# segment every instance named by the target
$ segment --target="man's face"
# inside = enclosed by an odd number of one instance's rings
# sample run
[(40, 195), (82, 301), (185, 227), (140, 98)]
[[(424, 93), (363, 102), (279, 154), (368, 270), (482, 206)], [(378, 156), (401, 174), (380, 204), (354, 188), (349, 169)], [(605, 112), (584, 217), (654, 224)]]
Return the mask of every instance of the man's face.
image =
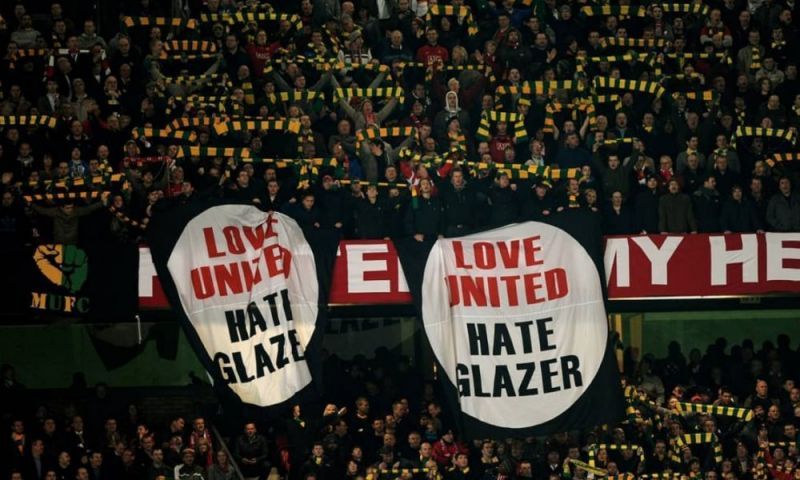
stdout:
[(3, 194), (2, 201), (2, 205), (5, 207), (9, 207), (12, 205), (13, 201), (13, 195), (9, 192), (4, 192)]
[(453, 185), (457, 187), (461, 187), (464, 183), (464, 179), (463, 172), (459, 171), (455, 171), (452, 175), (452, 181)]
[(230, 35), (226, 37), (225, 41), (225, 45), (228, 50), (235, 50), (238, 46), (238, 42), (235, 36), (231, 35)]
[[(248, 437), (252, 438), (256, 433), (256, 429), (255, 424), (250, 423), (245, 426), (245, 433)], [(312, 199), (311, 203), (313, 207), (313, 197), (309, 197)], [(305, 204), (307, 198), (310, 198), (308, 197), (302, 201)]]
[(237, 181), (241, 187), (245, 187), (249, 186), (249, 182), (250, 178), (249, 174), (246, 171), (242, 170), (244, 171), (240, 171), (237, 177)]
[(756, 392), (758, 396), (764, 397), (767, 395), (768, 389), (768, 385), (766, 381), (760, 380), (756, 382)]
[(435, 45), (438, 40), (438, 33), (437, 31), (433, 29), (429, 29), (426, 33), (426, 38), (431, 45)]
[(570, 134), (567, 138), (567, 145), (571, 148), (577, 148), (579, 144), (579, 140), (577, 135), (575, 134)]
[(669, 186), (669, 192), (673, 194), (675, 194), (679, 192), (679, 186), (677, 181), (670, 181)]
[(313, 456), (318, 457), (322, 457), (324, 453), (324, 449), (323, 449), (322, 445), (317, 444), (313, 446), (312, 452)]
[(204, 432), (205, 430), (205, 424), (204, 419), (196, 419), (194, 423), (194, 427), (195, 431), (200, 432)]
[(41, 440), (38, 440), (34, 441), (31, 447), (32, 454), (37, 457), (42, 455), (44, 451), (44, 445), (42, 441)]
[(431, 456), (432, 448), (430, 443), (426, 442), (421, 444), (420, 449), (420, 454), (422, 457), (426, 457), (426, 458)]
[(779, 182), (779, 189), (783, 195), (789, 195), (791, 192), (791, 185), (790, 180), (786, 178), (782, 178)]

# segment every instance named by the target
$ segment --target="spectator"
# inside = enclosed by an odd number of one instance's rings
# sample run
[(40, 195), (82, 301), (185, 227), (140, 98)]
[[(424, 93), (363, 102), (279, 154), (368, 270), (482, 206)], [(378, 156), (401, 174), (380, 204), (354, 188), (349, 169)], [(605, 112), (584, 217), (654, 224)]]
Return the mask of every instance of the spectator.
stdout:
[(658, 181), (655, 176), (651, 175), (646, 178), (646, 189), (640, 192), (636, 197), (634, 209), (635, 224), (637, 231), (643, 234), (654, 233), (659, 231), (659, 208)]
[(721, 208), (720, 203), (720, 196), (716, 189), (716, 179), (714, 175), (706, 175), (703, 182), (703, 186), (693, 194), (693, 203), (695, 215), (697, 222), (697, 230), (700, 232), (719, 232), (719, 220)]
[(787, 177), (781, 177), (778, 186), (779, 191), (770, 198), (767, 208), (766, 218), (769, 225), (772, 229), (783, 232), (800, 230), (800, 196), (792, 190), (791, 180)]
[(27, 14), (23, 14), (19, 20), (19, 28), (11, 34), (10, 40), (15, 43), (21, 49), (34, 48), (36, 45), (37, 38), (41, 37), (42, 35), (39, 31), (34, 29), (33, 26), (32, 17)]
[(738, 174), (728, 167), (728, 162), (727, 155), (721, 152), (713, 154), (714, 162), (713, 172), (715, 179), (716, 187), (721, 198), (728, 198), (734, 185), (739, 185), (741, 181)]
[(78, 243), (78, 229), (79, 219), (101, 209), (104, 205), (106, 201), (104, 198), (102, 202), (96, 202), (84, 207), (76, 207), (74, 203), (68, 202), (59, 207), (44, 207), (32, 203), (31, 208), (38, 214), (52, 218), (54, 231), (53, 238), (56, 244), (74, 244)]
[(739, 185), (733, 185), (732, 190), (731, 197), (724, 202), (722, 207), (720, 219), (720, 227), (724, 233), (732, 233), (730, 232), (743, 233), (754, 232), (763, 233), (763, 227), (756, 211), (755, 207), (750, 199), (744, 197), (742, 189)]
[(195, 464), (195, 451), (190, 448), (185, 448), (182, 453), (182, 463), (176, 466), (174, 470), (174, 479), (207, 480), (206, 473), (203, 467)]
[(387, 230), (386, 223), (388, 216), (386, 209), (386, 203), (383, 198), (379, 198), (378, 187), (374, 184), (369, 184), (366, 190), (366, 196), (357, 201), (358, 202), (355, 209), (356, 223), (356, 230), (359, 237), (366, 239), (381, 239), (387, 237)]
[(677, 233), (697, 232), (697, 223), (695, 220), (691, 199), (685, 194), (680, 191), (680, 186), (677, 178), (671, 178), (668, 183), (668, 193), (662, 196), (659, 200), (659, 230), (662, 234)]
[(608, 207), (604, 215), (605, 219), (604, 232), (608, 235), (625, 235), (635, 233), (635, 228), (632, 213), (627, 205), (625, 205), (623, 196), (620, 191), (616, 191), (611, 194), (611, 199)]
[(565, 149), (560, 150), (555, 160), (559, 167), (564, 169), (573, 168), (579, 168), (590, 164), (591, 158), (588, 152), (579, 147), (579, 138), (577, 133), (574, 132), (566, 134)]
[(246, 423), (244, 430), (244, 434), (239, 436), (234, 445), (234, 456), (242, 472), (245, 477), (263, 477), (269, 470), (267, 439), (258, 433), (254, 423)]
[(208, 470), (208, 480), (233, 480), (235, 478), (235, 471), (233, 467), (230, 463), (226, 452), (220, 449), (216, 454), (215, 462)]

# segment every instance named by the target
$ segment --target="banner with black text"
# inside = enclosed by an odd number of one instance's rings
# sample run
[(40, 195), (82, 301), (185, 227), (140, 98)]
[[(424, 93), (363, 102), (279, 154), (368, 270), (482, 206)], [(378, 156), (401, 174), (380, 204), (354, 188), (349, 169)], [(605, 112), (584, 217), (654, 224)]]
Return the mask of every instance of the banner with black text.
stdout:
[(156, 216), (149, 229), (152, 258), (166, 295), (175, 311), (179, 313), (190, 341), (218, 387), (224, 385), (245, 404), (260, 407), (274, 407), (296, 398), (297, 394), (312, 385), (315, 368), (309, 358), (318, 325), (320, 290), (314, 252), (297, 223), (287, 216), (277, 213), (266, 213), (251, 205), (222, 204), (169, 211)]
[[(438, 362), (455, 392), (463, 426), (468, 435), (478, 439), (480, 435), (536, 435), (587, 427), (618, 420), (622, 411), (619, 378), (611, 352), (599, 264), (576, 239), (564, 230), (544, 223), (527, 222), (458, 238), (440, 239), (434, 244), (428, 257), (422, 281), (421, 303), (424, 328)], [(598, 411), (597, 404), (603, 404), (605, 408)]]

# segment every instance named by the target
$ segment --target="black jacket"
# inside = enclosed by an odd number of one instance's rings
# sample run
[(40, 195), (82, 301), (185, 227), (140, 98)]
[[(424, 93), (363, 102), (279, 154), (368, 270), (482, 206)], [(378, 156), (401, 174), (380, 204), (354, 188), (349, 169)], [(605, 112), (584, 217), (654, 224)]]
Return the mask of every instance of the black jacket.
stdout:
[(505, 188), (501, 188), (498, 186), (493, 186), (489, 191), (490, 213), (489, 221), (491, 226), (496, 227), (507, 225), (516, 221), (519, 214), (519, 203), (517, 197), (516, 192), (509, 187)]
[[(553, 213), (555, 206), (551, 195), (547, 194), (541, 199), (536, 196), (535, 189), (531, 189), (529, 196), (523, 204), (520, 213), (520, 221), (542, 221)], [(549, 212), (546, 214), (543, 212)]]
[(633, 216), (630, 208), (623, 205), (618, 214), (610, 205), (604, 213), (604, 226), (603, 230), (606, 235), (624, 235), (636, 233)]
[(469, 186), (459, 189), (453, 188), (451, 184), (446, 184), (441, 187), (440, 196), (444, 208), (443, 227), (445, 231), (449, 228), (459, 227), (465, 229), (463, 233), (467, 233), (476, 226), (476, 217), (475, 213), (478, 208), (478, 202), (473, 188)]
[(320, 224), (321, 228), (335, 228), (335, 223), (344, 223), (345, 212), (344, 211), (344, 198), (342, 192), (337, 188), (332, 188), (328, 190), (320, 188), (315, 192), (317, 200), (315, 204), (320, 206)]
[(354, 211), (355, 217), (356, 231), (358, 238), (367, 239), (383, 239), (386, 235), (386, 215), (387, 213), (386, 202), (379, 198), (373, 203), (366, 198), (356, 202)]
[(722, 231), (728, 231), (740, 233), (753, 232), (764, 228), (758, 217), (755, 206), (749, 199), (745, 198), (737, 202), (733, 198), (729, 198), (722, 206), (721, 214), (719, 223)]
[(701, 188), (694, 193), (693, 198), (695, 216), (697, 221), (698, 231), (702, 233), (711, 233), (720, 231), (720, 201), (719, 194), (714, 190), (709, 190), (705, 188)]
[(437, 197), (424, 198), (420, 195), (416, 200), (412, 200), (412, 204), (407, 208), (406, 223), (406, 228), (408, 235), (423, 234), (426, 240), (435, 240), (442, 231), (442, 222), (444, 215), (442, 203)]
[(657, 191), (644, 190), (637, 195), (635, 200), (634, 211), (635, 220), (634, 225), (637, 232), (645, 231), (650, 234), (659, 232), (658, 226), (659, 220), (658, 210), (659, 204), (659, 196)]

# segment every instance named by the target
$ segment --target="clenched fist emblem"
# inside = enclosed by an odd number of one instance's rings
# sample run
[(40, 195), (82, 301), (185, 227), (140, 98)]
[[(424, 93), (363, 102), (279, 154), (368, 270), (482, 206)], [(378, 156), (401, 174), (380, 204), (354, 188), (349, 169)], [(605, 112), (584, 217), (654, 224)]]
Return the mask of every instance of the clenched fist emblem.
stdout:
[(87, 257), (84, 251), (72, 245), (62, 245), (46, 244), (38, 247), (34, 253), (34, 260), (41, 273), (53, 284), (66, 288), (72, 292), (78, 292), (86, 281), (88, 274), (88, 266)]

